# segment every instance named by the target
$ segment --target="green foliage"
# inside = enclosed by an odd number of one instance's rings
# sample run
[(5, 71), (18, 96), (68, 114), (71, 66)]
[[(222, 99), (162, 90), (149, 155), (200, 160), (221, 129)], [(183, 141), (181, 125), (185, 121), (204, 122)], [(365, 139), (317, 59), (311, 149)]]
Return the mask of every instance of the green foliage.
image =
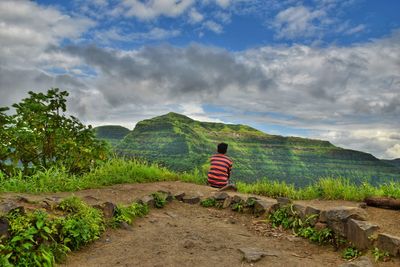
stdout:
[(351, 260), (356, 258), (363, 254), (362, 253), (354, 247), (350, 246), (343, 250), (342, 254), (342, 258), (347, 260)]
[(23, 172), (24, 176), (32, 174), (41, 169), (45, 169), (55, 166), (65, 166), (68, 171), (72, 173), (80, 173), (88, 171), (98, 163), (106, 159), (108, 154), (105, 143), (96, 139), (91, 126), (87, 127), (81, 123), (78, 119), (72, 116), (68, 117), (63, 113), (66, 112), (66, 102), (67, 92), (56, 89), (50, 89), (46, 94), (40, 93), (29, 92), (29, 98), (25, 98), (19, 103), (12, 105), (16, 113), (13, 115), (6, 115), (7, 108), (0, 108), (0, 169), (5, 175), (10, 176), (16, 175), (20, 169)]
[(211, 197), (206, 199), (205, 199), (200, 202), (200, 205), (204, 207), (213, 207), (217, 205), (215, 204), (217, 204), (215, 199)]
[(284, 182), (271, 181), (266, 179), (255, 183), (249, 184), (238, 182), (237, 187), (239, 192), (257, 194), (271, 197), (275, 197), (279, 196), (288, 197), (292, 199), (327, 199), (332, 200), (341, 199), (346, 200), (361, 201), (367, 197), (372, 196), (388, 196), (396, 198), (400, 198), (400, 182), (390, 182), (381, 184), (378, 186), (373, 186), (367, 182), (358, 185), (351, 183), (348, 179), (322, 178), (313, 184), (303, 188), (295, 188), (294, 185), (289, 185)]
[(158, 208), (162, 208), (166, 205), (167, 201), (166, 199), (166, 195), (160, 192), (156, 192), (151, 195), (153, 196), (155, 203), (155, 207)]
[(59, 234), (63, 244), (74, 250), (78, 249), (82, 246), (99, 238), (101, 234), (105, 229), (104, 221), (100, 211), (88, 205), (76, 197), (72, 197), (64, 200), (58, 206), (60, 209), (69, 213), (62, 221), (62, 226)]
[(149, 210), (147, 205), (143, 205), (138, 203), (132, 203), (131, 205), (127, 206), (118, 205), (116, 208), (114, 216), (111, 225), (114, 227), (118, 226), (120, 223), (125, 222), (129, 224), (133, 223), (133, 219), (137, 217), (141, 217), (147, 214), (148, 214)]
[(390, 258), (390, 254), (388, 252), (380, 250), (380, 249), (376, 247), (372, 250), (372, 254), (374, 257), (375, 262), (382, 261), (388, 261)]
[(303, 220), (299, 217), (298, 213), (294, 210), (293, 205), (287, 205), (289, 206), (282, 207), (278, 209), (274, 212), (269, 214), (268, 218), (273, 227), (281, 226), (285, 229), (292, 229), (295, 234), (302, 237), (306, 238), (316, 243), (321, 244), (334, 243), (335, 239), (332, 230), (327, 228), (320, 230), (318, 230), (311, 226), (310, 222), (314, 219), (316, 215), (309, 216)]
[(243, 212), (245, 207), (245, 203), (244, 201), (240, 201), (242, 202), (234, 203), (231, 207), (231, 209), (234, 211), (239, 212)]
[(58, 230), (61, 224), (61, 220), (50, 220), (47, 215), (47, 214), (41, 211), (37, 211), (25, 215), (18, 212), (14, 212), (7, 215), (7, 218), (10, 224), (10, 238), (2, 241), (1, 245), (0, 262), (5, 266), (53, 266), (55, 261), (59, 262), (65, 259), (66, 253), (69, 252), (69, 248), (62, 244), (57, 243), (59, 236)]

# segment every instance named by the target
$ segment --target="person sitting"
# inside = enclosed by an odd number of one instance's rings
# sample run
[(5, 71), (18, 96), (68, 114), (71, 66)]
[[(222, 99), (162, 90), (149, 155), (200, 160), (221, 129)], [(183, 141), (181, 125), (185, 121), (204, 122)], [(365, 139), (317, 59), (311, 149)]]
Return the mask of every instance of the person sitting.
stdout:
[(218, 188), (222, 191), (232, 189), (236, 192), (236, 187), (232, 184), (229, 183), (233, 162), (229, 157), (225, 155), (227, 152), (228, 144), (224, 143), (220, 143), (217, 147), (217, 151), (218, 153), (211, 156), (210, 161), (210, 166), (208, 174), (208, 183), (211, 187)]

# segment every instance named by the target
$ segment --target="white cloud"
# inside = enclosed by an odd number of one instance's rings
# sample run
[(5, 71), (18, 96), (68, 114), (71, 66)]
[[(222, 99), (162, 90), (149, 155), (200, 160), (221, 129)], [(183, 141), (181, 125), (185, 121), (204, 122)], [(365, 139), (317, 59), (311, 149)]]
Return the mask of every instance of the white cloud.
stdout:
[(346, 30), (345, 33), (345, 34), (350, 35), (358, 33), (363, 31), (367, 28), (366, 27), (364, 24), (360, 24), (352, 28)]
[(205, 22), (204, 22), (203, 26), (208, 29), (214, 32), (215, 33), (219, 34), (223, 32), (223, 28), (222, 25), (219, 24), (213, 21), (209, 20)]
[(192, 8), (189, 13), (189, 22), (193, 24), (194, 24), (201, 22), (204, 18), (205, 17), (194, 8)]
[(173, 0), (148, 0), (144, 1), (136, 0), (124, 0), (122, 4), (128, 9), (123, 12), (127, 16), (132, 16), (141, 19), (145, 20), (154, 19), (160, 16), (176, 17), (182, 14), (188, 10), (195, 2), (194, 0), (183, 0), (179, 1)]
[(400, 144), (398, 143), (394, 145), (386, 150), (386, 155), (387, 155), (391, 158), (400, 158)]
[(315, 10), (313, 11), (308, 8), (304, 6), (298, 6), (294, 7), (290, 7), (284, 10), (279, 12), (276, 16), (271, 25), (277, 32), (276, 37), (282, 39), (293, 39), (299, 37), (308, 37), (313, 36), (320, 30), (317, 25), (317, 22), (321, 22), (326, 16), (325, 11), (321, 10)]
[(66, 39), (75, 39), (81, 36), (86, 30), (94, 25), (92, 21), (84, 18), (74, 17), (64, 14), (52, 7), (42, 7), (31, 1), (12, 1), (4, 0), (0, 2), (0, 56), (2, 60), (2, 64), (10, 67), (14, 64), (18, 66), (29, 66), (29, 61), (36, 61), (39, 56), (50, 46), (55, 45)]
[(231, 0), (216, 0), (216, 3), (220, 6), (224, 8), (228, 7), (230, 4)]
[(151, 40), (163, 40), (175, 37), (181, 34), (179, 30), (169, 30), (156, 27), (147, 32), (137, 32), (123, 33), (122, 29), (116, 28), (112, 28), (108, 30), (104, 31), (99, 31), (95, 33), (95, 38), (102, 42), (102, 43), (106, 43), (110, 44), (114, 41), (131, 42), (143, 42)]

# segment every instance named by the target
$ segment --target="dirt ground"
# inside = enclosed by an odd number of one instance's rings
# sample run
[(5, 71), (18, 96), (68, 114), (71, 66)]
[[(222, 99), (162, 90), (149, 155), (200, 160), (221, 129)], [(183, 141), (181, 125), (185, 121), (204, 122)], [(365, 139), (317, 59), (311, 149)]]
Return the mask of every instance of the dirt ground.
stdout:
[[(229, 210), (221, 210), (173, 201), (163, 209), (152, 209), (147, 217), (136, 220), (130, 229), (107, 230), (99, 240), (77, 252), (72, 252), (64, 266), (192, 266), (337, 266), (344, 262), (341, 258), (340, 251), (335, 251), (331, 246), (318, 246), (304, 239), (295, 237), (291, 233), (271, 228), (260, 220), (249, 215), (236, 213)], [(8, 193), (0, 194), (0, 199), (13, 199), (23, 196), (33, 201), (39, 201), (46, 197), (65, 197), (73, 194), (82, 198), (91, 204), (95, 204), (107, 201), (118, 203), (130, 203), (143, 196), (158, 190), (170, 191), (176, 193), (181, 191), (206, 196), (212, 195), (216, 190), (209, 187), (179, 182), (160, 182), (158, 183), (117, 185), (99, 189), (84, 190), (73, 193), (57, 193), (36, 195)], [(399, 235), (399, 227), (395, 227), (400, 220), (400, 212), (367, 207), (370, 221), (378, 224), (384, 232)], [(273, 255), (264, 257), (260, 261), (251, 264), (241, 260), (243, 256), (239, 248), (256, 248)], [(348, 206), (359, 205), (355, 202), (339, 201), (314, 201), (298, 201), (304, 204), (308, 203), (322, 209), (343, 205)], [(378, 266), (400, 266), (399, 258), (391, 262), (374, 264)]]

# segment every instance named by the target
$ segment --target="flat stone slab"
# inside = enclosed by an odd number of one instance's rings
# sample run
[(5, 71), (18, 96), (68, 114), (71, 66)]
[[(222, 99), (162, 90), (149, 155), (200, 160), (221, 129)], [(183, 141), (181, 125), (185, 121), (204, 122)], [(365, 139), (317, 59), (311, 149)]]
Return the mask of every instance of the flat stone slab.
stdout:
[(258, 215), (262, 215), (265, 213), (269, 213), (272, 208), (276, 205), (277, 205), (277, 203), (273, 201), (270, 201), (257, 199), (257, 200), (254, 201), (254, 206), (253, 210), (254, 214)]
[(380, 250), (385, 251), (394, 256), (400, 255), (400, 237), (395, 236), (383, 233), (379, 234), (378, 235), (377, 242), (377, 246)]
[(372, 242), (370, 237), (379, 229), (379, 226), (370, 223), (365, 221), (361, 221), (353, 219), (349, 219), (347, 223), (347, 229), (346, 238), (350, 241), (359, 249), (366, 249), (372, 246)]
[(215, 200), (219, 201), (223, 201), (230, 196), (225, 192), (218, 192), (214, 194), (213, 197)]
[(185, 203), (192, 204), (196, 204), (200, 202), (200, 197), (198, 196), (193, 196), (185, 195), (182, 199), (183, 202)]
[(358, 259), (354, 261), (342, 264), (338, 267), (373, 267), (373, 265), (369, 258), (365, 256), (363, 256)]
[(265, 251), (261, 249), (252, 247), (246, 247), (244, 248), (239, 248), (238, 250), (243, 253), (243, 260), (244, 260), (249, 263), (258, 261), (265, 256), (273, 256), (278, 257), (278, 253), (277, 252), (269, 251)]
[(327, 223), (328, 227), (332, 229), (336, 233), (344, 237), (346, 236), (347, 232), (347, 221), (350, 219), (355, 219), (361, 221), (366, 221), (368, 216), (366, 211), (363, 209), (355, 207), (340, 206), (332, 209), (321, 212), (319, 220), (321, 222)]

